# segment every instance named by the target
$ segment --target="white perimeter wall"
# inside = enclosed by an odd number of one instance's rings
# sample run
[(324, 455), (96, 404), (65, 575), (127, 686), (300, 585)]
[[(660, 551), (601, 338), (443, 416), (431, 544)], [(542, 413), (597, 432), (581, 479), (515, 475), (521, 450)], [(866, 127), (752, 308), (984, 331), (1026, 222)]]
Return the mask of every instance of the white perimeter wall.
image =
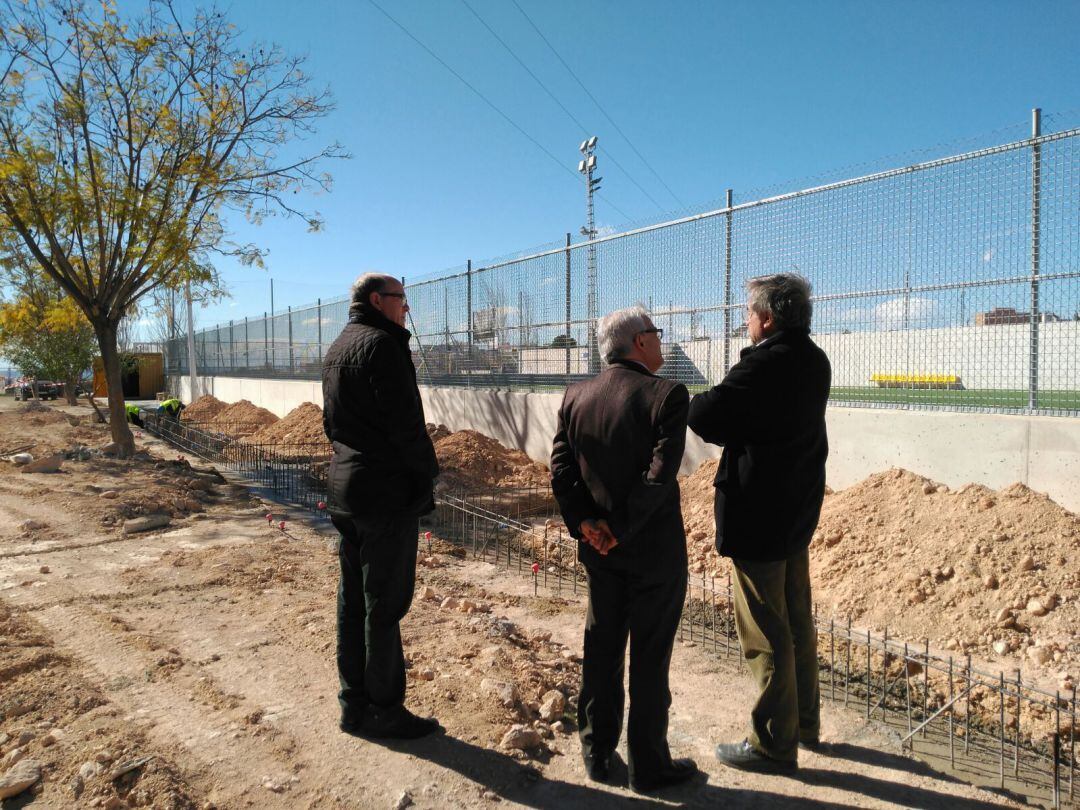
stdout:
[[(830, 407), (827, 414), (831, 451), (828, 466), (829, 485), (836, 489), (845, 488), (873, 473), (896, 465), (955, 487), (973, 481), (996, 489), (1018, 481), (1049, 495), (1070, 510), (1080, 512), (1080, 418), (1021, 416)], [(519, 448), (535, 459), (547, 463), (562, 393), (523, 393), (473, 389), (422, 387), (427, 421), (446, 424), (452, 430), (471, 428), (496, 438), (506, 446)], [(200, 378), (200, 393), (209, 393), (229, 403), (243, 398), (282, 416), (305, 401), (322, 405), (321, 383), (314, 381), (268, 380), (224, 377)], [(682, 472), (692, 472), (703, 459), (719, 455), (719, 449), (689, 434)], [(188, 377), (172, 381), (180, 398), (189, 403)]]

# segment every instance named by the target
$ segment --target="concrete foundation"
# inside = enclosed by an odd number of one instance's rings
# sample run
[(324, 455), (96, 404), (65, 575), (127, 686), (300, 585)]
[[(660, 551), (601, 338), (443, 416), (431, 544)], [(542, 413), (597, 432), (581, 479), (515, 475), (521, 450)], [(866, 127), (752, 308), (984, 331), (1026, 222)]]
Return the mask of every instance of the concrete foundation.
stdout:
[[(827, 416), (831, 449), (828, 467), (829, 486), (839, 490), (888, 467), (903, 467), (954, 488), (973, 481), (995, 489), (1018, 481), (1046, 494), (1073, 512), (1080, 512), (1080, 419), (1050, 417), (830, 407)], [(523, 450), (531, 457), (547, 464), (562, 393), (524, 393), (479, 389), (425, 387), (421, 389), (427, 419), (455, 430), (470, 428), (492, 436), (505, 445)], [(244, 398), (281, 416), (306, 401), (322, 405), (321, 384), (314, 381), (270, 380), (226, 377), (200, 377), (200, 393), (210, 393), (228, 403)], [(682, 472), (691, 473), (704, 459), (719, 456), (720, 449), (689, 435)], [(184, 402), (191, 402), (187, 378), (170, 380), (174, 391)]]

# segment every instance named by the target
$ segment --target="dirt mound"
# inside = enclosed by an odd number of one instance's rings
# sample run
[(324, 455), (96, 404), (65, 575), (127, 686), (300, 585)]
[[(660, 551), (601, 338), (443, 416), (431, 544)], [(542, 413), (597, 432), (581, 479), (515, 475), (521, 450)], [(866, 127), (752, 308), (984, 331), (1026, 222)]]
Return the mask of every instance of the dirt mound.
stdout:
[(204, 395), (187, 406), (181, 413), (181, 420), (193, 422), (208, 422), (230, 406), (212, 395)]
[(18, 411), (20, 418), (34, 425), (42, 425), (66, 423), (71, 423), (71, 418), (59, 411), (38, 401), (31, 400), (21, 407)]
[[(890, 469), (826, 497), (819, 526), (811, 545), (811, 572), (815, 599), (826, 616), (846, 617), (879, 630), (887, 626), (891, 635), (914, 641), (929, 638), (935, 648), (969, 653), (986, 659), (1021, 658), (1025, 667), (1045, 668), (1048, 673), (1072, 671), (1080, 664), (1080, 648), (1075, 630), (1080, 621), (1080, 517), (1020, 483), (996, 491), (972, 483), (952, 492), (945, 486), (903, 469)], [(715, 552), (711, 481), (717, 464), (712, 460), (681, 483), (691, 571), (696, 574), (723, 575), (729, 568)]]
[(279, 421), (279, 417), (266, 409), (256, 406), (245, 398), (237, 402), (229, 405), (210, 420), (209, 424), (217, 431), (234, 437), (247, 436), (266, 426)]
[(506, 488), (533, 488), (542, 489), (550, 487), (550, 475), (547, 467), (530, 459), (524, 452), (507, 448), (496, 440), (473, 430), (462, 430), (448, 434), (434, 442), (443, 481), (467, 490), (495, 487)]
[(713, 505), (714, 495), (713, 481), (719, 463), (718, 459), (705, 460), (693, 474), (680, 480), (682, 511), (687, 540), (689, 571), (698, 574), (703, 573), (716, 574), (721, 568), (721, 560), (715, 549), (715, 525)]
[(1067, 667), (1080, 662), (1075, 630), (1080, 620), (1080, 517), (1020, 483), (996, 491), (970, 484), (956, 491), (905, 470), (895, 469), (877, 474), (827, 499), (811, 549), (816, 598), (825, 609), (882, 627), (887, 625), (903, 638), (926, 638), (943, 647), (992, 657), (1022, 654), (1028, 665)]
[(331, 452), (331, 446), (324, 433), (322, 408), (310, 402), (305, 402), (288, 413), (285, 417), (258, 430), (242, 439), (240, 443), (258, 445), (270, 445), (295, 449), (299, 447), (309, 448), (311, 454), (322, 454)]

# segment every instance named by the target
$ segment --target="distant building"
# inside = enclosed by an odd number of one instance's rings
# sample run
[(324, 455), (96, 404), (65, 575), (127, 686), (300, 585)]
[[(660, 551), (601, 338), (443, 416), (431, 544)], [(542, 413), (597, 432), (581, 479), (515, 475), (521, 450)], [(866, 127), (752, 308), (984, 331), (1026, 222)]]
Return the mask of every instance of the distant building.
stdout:
[[(1022, 312), (1010, 307), (998, 307), (986, 312), (975, 314), (974, 323), (978, 326), (1004, 325), (1015, 324), (1027, 324), (1031, 322), (1031, 315), (1027, 312)], [(1063, 319), (1051, 312), (1043, 312), (1037, 317), (1040, 323), (1058, 322)]]

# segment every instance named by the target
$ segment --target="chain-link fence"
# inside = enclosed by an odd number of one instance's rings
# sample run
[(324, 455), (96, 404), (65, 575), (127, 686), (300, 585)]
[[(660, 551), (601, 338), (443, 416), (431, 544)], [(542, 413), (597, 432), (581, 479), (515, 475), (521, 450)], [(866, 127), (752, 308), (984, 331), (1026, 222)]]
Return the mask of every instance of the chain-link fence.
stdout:
[[(919, 407), (1080, 415), (1080, 128), (1040, 135), (1037, 115), (1032, 138), (737, 205), (730, 192), (723, 208), (664, 223), (559, 246), (478, 267), (468, 265), (437, 279), (407, 285), (420, 379), (424, 384), (537, 390), (556, 389), (599, 370), (595, 341), (595, 319), (614, 309), (641, 302), (664, 332), (666, 366), (660, 371), (698, 391), (719, 381), (749, 343), (743, 319), (744, 282), (763, 273), (794, 271), (809, 277), (814, 287), (814, 339), (826, 350), (833, 364), (832, 402), (877, 407)], [(233, 322), (195, 334), (199, 374), (317, 378), (323, 353), (347, 320), (347, 300), (339, 299), (262, 318)], [(169, 372), (186, 372), (186, 345), (182, 338), (169, 344)]]

